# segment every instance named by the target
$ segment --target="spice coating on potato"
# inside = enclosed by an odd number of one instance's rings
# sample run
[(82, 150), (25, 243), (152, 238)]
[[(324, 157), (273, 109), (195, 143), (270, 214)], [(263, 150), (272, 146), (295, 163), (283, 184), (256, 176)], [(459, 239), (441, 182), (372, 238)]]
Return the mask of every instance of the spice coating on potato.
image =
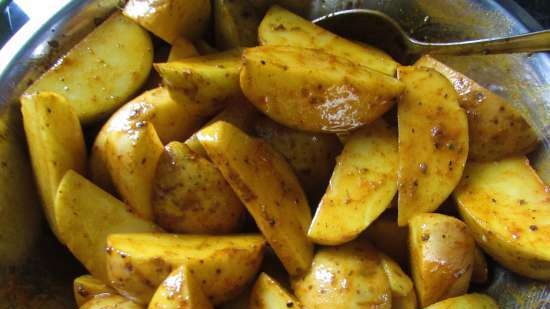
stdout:
[(129, 300), (122, 296), (114, 294), (101, 294), (96, 296), (81, 306), (80, 305), (80, 309), (144, 309), (144, 307)]
[(294, 308), (299, 309), (303, 308), (299, 301), (291, 294), (287, 291), (275, 280), (265, 273), (261, 273), (255, 283), (250, 296), (249, 309), (260, 309), (283, 308)]
[(102, 281), (90, 275), (85, 275), (75, 278), (73, 285), (73, 292), (77, 306), (79, 307), (93, 298), (98, 295), (107, 293), (110, 294), (116, 294), (115, 290)]

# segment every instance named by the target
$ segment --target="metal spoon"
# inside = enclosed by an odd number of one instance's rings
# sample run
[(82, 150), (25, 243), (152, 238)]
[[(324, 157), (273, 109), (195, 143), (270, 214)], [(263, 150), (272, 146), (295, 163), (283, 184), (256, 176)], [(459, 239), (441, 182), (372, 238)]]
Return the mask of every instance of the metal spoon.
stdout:
[(386, 51), (401, 63), (410, 63), (424, 54), (450, 54), (454, 55), (487, 54), (550, 51), (550, 30), (541, 31), (507, 37), (486, 39), (447, 43), (430, 43), (419, 41), (409, 36), (394, 19), (379, 11), (364, 9), (352, 9), (329, 14), (317, 19), (313, 22), (333, 32), (349, 38), (371, 44)]

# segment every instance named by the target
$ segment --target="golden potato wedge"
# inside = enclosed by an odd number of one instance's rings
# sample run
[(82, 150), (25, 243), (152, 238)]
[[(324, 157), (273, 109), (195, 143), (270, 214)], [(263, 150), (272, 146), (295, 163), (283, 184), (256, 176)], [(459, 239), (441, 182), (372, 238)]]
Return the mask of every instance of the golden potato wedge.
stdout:
[(108, 237), (107, 244), (107, 270), (111, 284), (122, 294), (139, 303), (147, 304), (151, 298), (155, 290), (170, 273), (174, 269), (184, 264), (188, 266), (195, 277), (200, 282), (204, 292), (215, 306), (239, 295), (256, 274), (261, 264), (265, 243), (264, 237), (257, 235), (212, 236), (190, 235), (160, 234), (113, 234)]
[(489, 274), (487, 262), (484, 253), (476, 246), (474, 253), (474, 258), (472, 274), (471, 280), (473, 283), (482, 284), (487, 282)]
[(409, 240), (412, 276), (421, 307), (423, 308), (432, 304), (450, 297), (458, 296), (466, 293), (468, 289), (472, 272), (475, 246), (474, 240), (465, 224), (456, 218), (440, 214), (432, 213), (430, 214), (420, 214), (413, 217), (409, 223)]
[(108, 235), (112, 233), (153, 232), (162, 231), (152, 223), (143, 220), (128, 212), (124, 204), (99, 188), (75, 172), (70, 170), (65, 175), (61, 181), (55, 198), (55, 214), (61, 238), (71, 252), (86, 268), (93, 276), (104, 282), (109, 282), (107, 279), (105, 259), (106, 241)]
[(80, 173), (84, 173), (86, 169), (86, 148), (82, 130), (77, 116), (71, 105), (60, 95), (50, 92), (40, 92), (28, 95), (22, 95), (21, 100), (21, 110), (26, 138), (29, 149), (36, 182), (42, 201), (43, 208), (51, 228), (59, 239), (60, 237), (55, 219), (54, 204), (55, 195), (59, 184), (62, 178), (68, 170), (74, 170)]
[(413, 290), (413, 283), (407, 274), (403, 271), (399, 265), (388, 256), (381, 253), (380, 256), (382, 266), (384, 271), (387, 277), (389, 285), (392, 292), (392, 297), (407, 297)]
[(262, 138), (285, 157), (293, 168), (305, 191), (309, 197), (319, 198), (326, 188), (334, 167), (336, 157), (340, 152), (342, 147), (337, 137), (331, 134), (313, 133), (295, 130), (281, 125), (277, 123), (265, 116), (257, 118), (254, 125), (254, 131), (256, 135)]
[(216, 45), (220, 48), (225, 49), (248, 46), (254, 46), (258, 45), (258, 27), (262, 18), (248, 0), (214, 0), (214, 28), (216, 41)]
[(539, 177), (529, 164), (527, 158), (520, 156), (489, 163), (480, 163), (468, 162), (463, 179), (454, 192), (454, 197), (457, 201), (460, 214), (472, 232), (479, 246), (498, 262), (513, 271), (528, 277), (543, 280), (550, 280), (550, 189)]
[(78, 307), (82, 306), (82, 305), (98, 295), (107, 293), (108, 294), (117, 294), (117, 292), (102, 281), (90, 275), (84, 275), (76, 278), (73, 282), (73, 292), (76, 303)]
[(277, 282), (265, 273), (261, 273), (254, 285), (250, 298), (249, 309), (268, 309), (291, 308), (295, 308), (299, 309), (303, 308), (299, 301), (291, 294), (287, 291)]
[(209, 234), (227, 234), (238, 231), (244, 221), (245, 209), (241, 202), (213, 163), (190, 150), (184, 143), (172, 142), (166, 146), (158, 162), (153, 183), (153, 197), (152, 204), (156, 222), (168, 231), (180, 233)]
[(308, 202), (292, 169), (283, 157), (273, 149), (264, 140), (252, 138), (234, 126), (226, 122), (219, 121), (199, 131), (198, 138), (210, 158), (218, 168), (244, 204), (267, 240), (291, 276), (299, 275), (307, 271), (310, 266), (313, 254), (313, 246), (306, 237), (306, 232), (311, 220), (311, 216)]
[(138, 122), (135, 127), (124, 131), (111, 131), (107, 137), (105, 144), (105, 154), (107, 166), (110, 175), (117, 190), (130, 211), (142, 218), (152, 221), (154, 216), (151, 202), (152, 198), (153, 183), (155, 175), (158, 160), (163, 150), (163, 146), (152, 124), (148, 123)]
[(199, 53), (193, 44), (189, 39), (182, 37), (177, 37), (172, 44), (168, 57), (168, 62), (172, 62), (182, 60), (187, 58), (199, 56)]
[(414, 289), (412, 289), (406, 296), (402, 297), (396, 296), (392, 294), (392, 309), (416, 309), (417, 307), (417, 302), (416, 295)]
[(472, 293), (474, 294), (468, 294), (452, 298), (450, 298), (427, 307), (424, 309), (446, 309), (450, 308), (457, 309), (500, 309), (494, 299), (484, 294)]
[(161, 141), (165, 144), (171, 141), (184, 140), (200, 128), (203, 118), (195, 108), (195, 104), (187, 98), (183, 98), (183, 101), (176, 101), (171, 98), (167, 89), (160, 87), (145, 92), (123, 106), (116, 112), (111, 117), (102, 128), (96, 137), (92, 150), (89, 166), (90, 175), (93, 182), (102, 188), (111, 192), (115, 192), (111, 177), (107, 166), (106, 151), (105, 147), (108, 136), (113, 132), (124, 132), (135, 129), (139, 125), (149, 122), (152, 123)]
[(101, 294), (94, 297), (80, 307), (80, 309), (144, 309), (144, 307), (129, 300), (122, 296), (114, 294)]
[(123, 13), (157, 36), (169, 43), (173, 42), (180, 36), (191, 38), (197, 38), (203, 33), (207, 26), (210, 17), (211, 9), (210, 0), (204, 0), (184, 1), (176, 0), (129, 0), (124, 8)]
[(399, 145), (398, 196), (398, 224), (402, 226), (407, 224), (410, 218), (416, 214), (434, 211), (450, 195), (462, 176), (468, 153), (468, 126), (466, 114), (459, 106), (456, 92), (445, 77), (432, 69), (416, 67), (399, 67), (398, 72), (398, 78), (404, 83), (406, 88), (398, 106)]
[(243, 66), (240, 77), (241, 88), (248, 99), (260, 110), (276, 121), (292, 128), (314, 132), (335, 132), (351, 130), (372, 122), (392, 107), (394, 100), (403, 90), (402, 83), (393, 78), (345, 59), (316, 50), (295, 47), (275, 46), (263, 46), (244, 50), (243, 56)]
[(235, 298), (229, 301), (217, 306), (216, 308), (221, 309), (249, 309), (249, 301), (252, 287), (250, 285), (246, 287), (244, 291)]
[(390, 204), (397, 191), (397, 169), (398, 159), (396, 130), (390, 127), (382, 120), (378, 120), (368, 126), (355, 131), (349, 138), (345, 145), (341, 155), (339, 156), (328, 188), (320, 203), (308, 232), (308, 236), (313, 242), (328, 245), (335, 245), (347, 242), (355, 238), (375, 220)]
[(459, 72), (430, 56), (426, 55), (419, 59), (414, 65), (418, 66), (429, 67), (444, 75), (453, 85), (458, 94), (461, 107), (467, 111), (470, 141), (469, 146), (469, 159), (477, 161), (489, 161), (501, 159), (509, 156), (526, 154), (535, 148), (538, 142), (538, 138), (536, 133), (522, 115), (507, 101)]
[(400, 227), (393, 216), (387, 214), (383, 214), (369, 226), (365, 233), (366, 236), (371, 242), (376, 247), (396, 261), (404, 268), (408, 267), (409, 254), (408, 253), (408, 229), (405, 227)]
[(164, 63), (157, 63), (154, 66), (163, 79), (163, 82), (170, 92), (170, 95), (177, 101), (183, 101), (191, 99), (195, 104), (196, 109), (201, 111), (203, 115), (208, 116), (220, 110), (230, 101), (240, 98), (242, 94), (239, 84), (239, 73), (241, 66), (241, 50), (238, 49), (225, 52), (190, 58), (174, 62)]
[(145, 81), (151, 69), (153, 57), (153, 47), (149, 34), (131, 20), (116, 12), (74, 47), (59, 61), (26, 90), (25, 95), (40, 91), (51, 91), (63, 95), (73, 107), (78, 117), (84, 125), (104, 118), (111, 113), (129, 98)]
[(275, 5), (270, 8), (262, 21), (258, 30), (259, 41), (261, 45), (273, 45), (292, 46), (306, 48), (318, 49), (330, 54), (346, 58), (355, 63), (369, 68), (390, 76), (394, 76), (398, 65), (392, 58), (380, 50), (360, 45), (338, 36), (283, 8)]
[(163, 282), (157, 289), (152, 298), (148, 306), (148, 309), (213, 309), (212, 305), (203, 291), (200, 283), (195, 278), (191, 269), (185, 265), (182, 265), (174, 270)]
[(363, 241), (355, 241), (342, 246), (322, 248), (317, 252), (310, 270), (303, 278), (293, 282), (294, 291), (300, 302), (308, 309), (319, 309), (330, 308), (334, 309), (373, 308), (391, 308), (391, 292), (387, 277), (383, 269), (378, 255), (375, 249)]

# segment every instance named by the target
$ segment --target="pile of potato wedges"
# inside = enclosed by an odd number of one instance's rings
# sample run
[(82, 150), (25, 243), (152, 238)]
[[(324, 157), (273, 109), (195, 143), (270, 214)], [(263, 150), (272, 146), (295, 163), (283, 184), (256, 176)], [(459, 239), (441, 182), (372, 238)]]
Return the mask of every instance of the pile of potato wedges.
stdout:
[(74, 280), (75, 303), (82, 309), (283, 308), (391, 308), (396, 309), (499, 308), (490, 296), (471, 292), (470, 286), (487, 284), (491, 279), (485, 254), (513, 272), (542, 281), (550, 281), (550, 189), (530, 166), (526, 155), (538, 145), (538, 137), (522, 114), (505, 100), (428, 54), (411, 65), (401, 65), (379, 49), (339, 37), (300, 17), (301, 1), (237, 0), (129, 0), (123, 8), (109, 17), (30, 86), (21, 98), (21, 110), (36, 183), (51, 230), (89, 272)]

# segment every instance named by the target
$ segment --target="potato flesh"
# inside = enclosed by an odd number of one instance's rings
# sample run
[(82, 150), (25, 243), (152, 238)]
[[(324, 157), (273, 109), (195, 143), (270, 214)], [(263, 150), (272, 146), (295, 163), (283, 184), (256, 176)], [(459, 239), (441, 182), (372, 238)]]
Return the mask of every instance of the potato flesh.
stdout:
[(211, 309), (214, 307), (210, 303), (207, 297), (202, 290), (201, 285), (193, 275), (191, 271), (187, 266), (183, 265), (174, 270), (163, 282), (157, 289), (148, 306), (148, 309)]
[(318, 207), (314, 218), (308, 232), (308, 237), (316, 243), (327, 245), (335, 245), (347, 242), (355, 238), (375, 220), (389, 205), (397, 190), (397, 135), (394, 129), (390, 128), (381, 119), (372, 124), (355, 132), (347, 141), (341, 154), (338, 158), (329, 186)]
[(449, 308), (458, 309), (499, 309), (499, 307), (493, 298), (483, 294), (472, 293), (474, 294), (468, 294), (452, 298), (450, 298), (427, 307), (424, 309), (445, 309)]
[(111, 284), (122, 294), (139, 303), (148, 304), (155, 290), (170, 273), (174, 269), (182, 265), (186, 265), (192, 270), (195, 277), (201, 284), (202, 289), (212, 303), (216, 305), (229, 300), (240, 294), (245, 287), (255, 276), (261, 264), (265, 242), (262, 236), (254, 235), (212, 236), (163, 234), (113, 234), (108, 237), (107, 244), (107, 269)]
[(203, 32), (207, 26), (211, 11), (210, 0), (178, 1), (180, 0), (129, 0), (124, 9), (124, 14), (165, 41), (171, 43), (181, 36), (191, 38), (198, 38)]
[(256, 10), (248, 0), (214, 0), (214, 16), (215, 20), (214, 24), (215, 30), (216, 45), (223, 49), (228, 49), (232, 48), (257, 45), (258, 37), (258, 28), (261, 18)]
[(389, 285), (392, 292), (392, 297), (407, 297), (412, 291), (414, 294), (413, 287), (413, 282), (409, 277), (401, 268), (398, 264), (389, 257), (384, 254), (380, 254), (381, 262), (383, 268), (388, 280)]
[(508, 102), (494, 93), (478, 84), (473, 80), (449, 67), (430, 56), (424, 56), (414, 65), (433, 68), (449, 79), (459, 96), (459, 104), (467, 111), (470, 138), (469, 159), (477, 161), (492, 161), (515, 155), (523, 155), (529, 153), (538, 144), (538, 138), (535, 132), (521, 114)]
[(305, 308), (314, 309), (332, 308), (337, 309), (372, 308), (391, 308), (391, 293), (387, 277), (383, 269), (377, 252), (371, 247), (363, 242), (355, 241), (342, 246), (321, 248), (316, 254), (309, 272), (302, 278), (293, 283), (294, 292)]
[(249, 309), (266, 309), (289, 308), (295, 308), (299, 309), (303, 308), (297, 299), (283, 288), (281, 285), (268, 275), (264, 273), (261, 273), (253, 287), (249, 303)]
[(240, 84), (244, 94), (255, 106), (275, 121), (295, 129), (313, 132), (338, 132), (351, 130), (372, 122), (392, 107), (394, 99), (399, 96), (403, 88), (402, 83), (388, 76), (369, 69), (345, 59), (316, 50), (295, 47), (275, 46), (264, 46), (246, 49), (243, 54), (243, 66), (240, 77)]
[(180, 233), (209, 234), (226, 234), (237, 231), (241, 226), (244, 220), (245, 208), (213, 163), (193, 152), (184, 143), (172, 142), (165, 147), (163, 153), (159, 159), (153, 184), (153, 198), (152, 205), (156, 220), (160, 226), (170, 231)]
[(457, 202), (460, 214), (471, 230), (479, 246), (501, 264), (513, 271), (528, 277), (543, 280), (550, 280), (550, 192), (547, 186), (530, 166), (527, 158), (519, 156), (488, 163), (468, 163), (463, 180), (454, 192), (454, 197)]
[(144, 309), (144, 307), (133, 302), (129, 300), (122, 296), (114, 294), (101, 294), (94, 297), (90, 300), (81, 306), (80, 305), (80, 309)]
[(39, 92), (29, 95), (22, 95), (21, 100), (21, 110), (26, 137), (36, 181), (42, 201), (43, 208), (51, 228), (57, 238), (61, 240), (55, 219), (54, 200), (60, 181), (68, 170), (74, 170), (80, 173), (85, 173), (86, 149), (82, 130), (77, 116), (70, 103), (58, 94), (50, 92)]
[(87, 124), (105, 118), (123, 103), (145, 82), (151, 68), (153, 57), (153, 46), (148, 33), (132, 21), (120, 14), (115, 13), (74, 47), (50, 69), (25, 91), (25, 94), (30, 94), (40, 91), (52, 91), (64, 96), (73, 107), (81, 122)]
[(293, 171), (284, 158), (270, 147), (266, 142), (252, 138), (234, 126), (226, 122), (219, 121), (201, 130), (198, 134), (198, 139), (206, 150), (210, 158), (216, 165), (246, 207), (267, 240), (289, 273), (294, 276), (304, 273), (309, 268), (313, 254), (313, 246), (306, 237), (306, 232), (311, 220), (310, 210), (307, 200)]
[(290, 12), (279, 6), (273, 6), (266, 14), (260, 25), (258, 32), (260, 43), (262, 45), (271, 45), (292, 46), (306, 48), (318, 49), (330, 54), (346, 58), (353, 62), (390, 76), (394, 76), (398, 65), (392, 58), (380, 50), (360, 45), (336, 35), (324, 29), (301, 17)]
[(96, 296), (102, 294), (116, 294), (116, 291), (110, 287), (102, 281), (90, 275), (83, 275), (75, 279), (73, 283), (73, 292), (77, 306), (79, 307)]
[(415, 67), (399, 67), (398, 72), (398, 78), (407, 86), (398, 105), (399, 146), (398, 192), (398, 222), (400, 226), (407, 225), (410, 218), (416, 214), (434, 211), (452, 192), (462, 175), (468, 153), (468, 125), (465, 112), (459, 107), (457, 95), (448, 80), (442, 75), (431, 69)]
[(475, 244), (474, 240), (465, 224), (456, 218), (440, 214), (420, 214), (412, 218), (409, 224), (409, 240), (412, 274), (420, 305), (425, 307), (447, 298), (461, 295), (467, 292), (472, 272)]
[(182, 37), (178, 37), (173, 43), (170, 49), (169, 55), (167, 61), (170, 62), (182, 60), (187, 58), (199, 56), (199, 53), (191, 41)]
[(402, 297), (396, 296), (397, 295), (392, 295), (392, 309), (417, 309), (417, 300), (416, 295), (414, 289), (412, 289), (406, 296)]
[(108, 234), (122, 232), (130, 233), (135, 232), (157, 232), (162, 231), (152, 223), (143, 220), (128, 212), (124, 204), (73, 171), (68, 171), (63, 178), (57, 191), (55, 203), (55, 212), (61, 238), (71, 252), (86, 268), (93, 276), (104, 282), (109, 282), (107, 278), (105, 259), (106, 241)]

